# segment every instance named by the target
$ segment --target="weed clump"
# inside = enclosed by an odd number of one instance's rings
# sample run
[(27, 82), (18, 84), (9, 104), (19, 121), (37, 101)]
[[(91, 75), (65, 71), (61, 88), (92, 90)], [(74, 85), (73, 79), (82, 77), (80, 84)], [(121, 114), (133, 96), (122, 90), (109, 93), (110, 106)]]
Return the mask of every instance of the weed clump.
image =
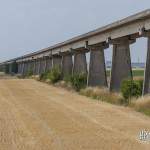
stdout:
[(137, 98), (141, 96), (142, 94), (143, 84), (143, 80), (134, 80), (136, 81), (130, 80), (123, 80), (121, 86), (121, 92), (124, 98), (126, 99), (127, 103), (130, 103), (131, 98), (133, 97)]

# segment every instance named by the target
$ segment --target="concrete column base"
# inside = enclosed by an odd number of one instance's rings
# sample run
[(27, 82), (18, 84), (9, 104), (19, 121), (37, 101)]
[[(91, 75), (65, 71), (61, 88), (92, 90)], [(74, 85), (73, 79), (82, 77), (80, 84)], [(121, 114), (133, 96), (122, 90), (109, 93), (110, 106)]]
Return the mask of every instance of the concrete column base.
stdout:
[(72, 75), (73, 63), (72, 58), (72, 54), (64, 54), (62, 60), (62, 71), (63, 77), (70, 75)]
[(90, 57), (89, 73), (88, 80), (88, 86), (102, 86), (106, 87), (107, 85), (107, 81), (106, 70), (105, 65), (104, 50), (102, 46), (100, 47), (95, 47), (91, 48)]
[(120, 91), (121, 83), (124, 79), (131, 79), (132, 81), (132, 70), (131, 63), (130, 52), (129, 41), (125, 39), (123, 39), (121, 40), (116, 42), (113, 46), (113, 54), (112, 67), (111, 76), (110, 87), (110, 91)]
[(146, 66), (145, 71), (144, 85), (143, 90), (143, 95), (148, 94), (150, 93), (150, 37), (148, 37), (148, 41), (147, 54)]
[(78, 51), (80, 52), (75, 52), (74, 57), (74, 63), (73, 70), (73, 74), (80, 74), (82, 73), (85, 74), (83, 73), (87, 74), (87, 66), (86, 57), (86, 53), (84, 52)]

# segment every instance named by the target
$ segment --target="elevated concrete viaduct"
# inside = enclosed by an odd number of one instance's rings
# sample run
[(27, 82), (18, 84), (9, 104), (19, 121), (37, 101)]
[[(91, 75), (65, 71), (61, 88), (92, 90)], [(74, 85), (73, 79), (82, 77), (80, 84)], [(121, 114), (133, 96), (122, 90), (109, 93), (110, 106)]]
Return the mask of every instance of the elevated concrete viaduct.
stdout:
[[(148, 38), (147, 58), (145, 72), (145, 78), (143, 88), (143, 94), (150, 93), (150, 9), (144, 11), (113, 23), (103, 27), (79, 36), (66, 41), (30, 54), (29, 54), (4, 62), (0, 64), (0, 69), (8, 73), (12, 73), (14, 71), (11, 64), (17, 64), (18, 68), (18, 73), (24, 75), (30, 70), (33, 71), (33, 74), (40, 74), (43, 72), (47, 71), (56, 66), (60, 67), (62, 71), (63, 76), (78, 73), (86, 73), (88, 81), (88, 86), (100, 86), (109, 87), (111, 91), (119, 91), (121, 83), (123, 79), (128, 79), (132, 80), (132, 74), (130, 52), (130, 45), (135, 42), (137, 38), (144, 37)], [(107, 82), (106, 71), (104, 53), (105, 48), (109, 47), (109, 45), (113, 45), (113, 51), (112, 66), (110, 84), (109, 86)], [(89, 70), (87, 67), (86, 52), (90, 52), (90, 59)]]

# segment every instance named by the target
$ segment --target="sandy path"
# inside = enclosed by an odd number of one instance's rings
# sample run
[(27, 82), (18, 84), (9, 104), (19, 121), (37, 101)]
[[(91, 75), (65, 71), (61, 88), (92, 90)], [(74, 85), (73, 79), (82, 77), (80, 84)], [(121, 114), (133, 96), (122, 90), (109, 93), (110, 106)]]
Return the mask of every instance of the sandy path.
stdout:
[(85, 97), (67, 91), (60, 88), (56, 88), (33, 80), (6, 79), (1, 79), (0, 82), (0, 150), (139, 150), (150, 150), (150, 143), (141, 143), (138, 139), (139, 130), (146, 129), (150, 131), (150, 118), (126, 108), (110, 105), (110, 104), (93, 101)]

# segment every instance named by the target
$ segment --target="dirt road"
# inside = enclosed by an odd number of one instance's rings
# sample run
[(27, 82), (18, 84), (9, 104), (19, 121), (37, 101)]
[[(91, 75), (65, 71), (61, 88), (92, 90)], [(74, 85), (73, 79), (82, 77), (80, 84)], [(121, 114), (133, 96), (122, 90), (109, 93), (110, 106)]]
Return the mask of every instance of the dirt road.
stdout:
[(121, 107), (95, 101), (79, 95), (67, 91), (60, 88), (56, 88), (43, 83), (32, 80), (10, 79), (1, 79), (0, 82), (0, 150), (150, 150), (150, 143), (140, 143), (138, 136), (140, 130), (145, 129), (150, 130), (150, 118), (126, 108)]

